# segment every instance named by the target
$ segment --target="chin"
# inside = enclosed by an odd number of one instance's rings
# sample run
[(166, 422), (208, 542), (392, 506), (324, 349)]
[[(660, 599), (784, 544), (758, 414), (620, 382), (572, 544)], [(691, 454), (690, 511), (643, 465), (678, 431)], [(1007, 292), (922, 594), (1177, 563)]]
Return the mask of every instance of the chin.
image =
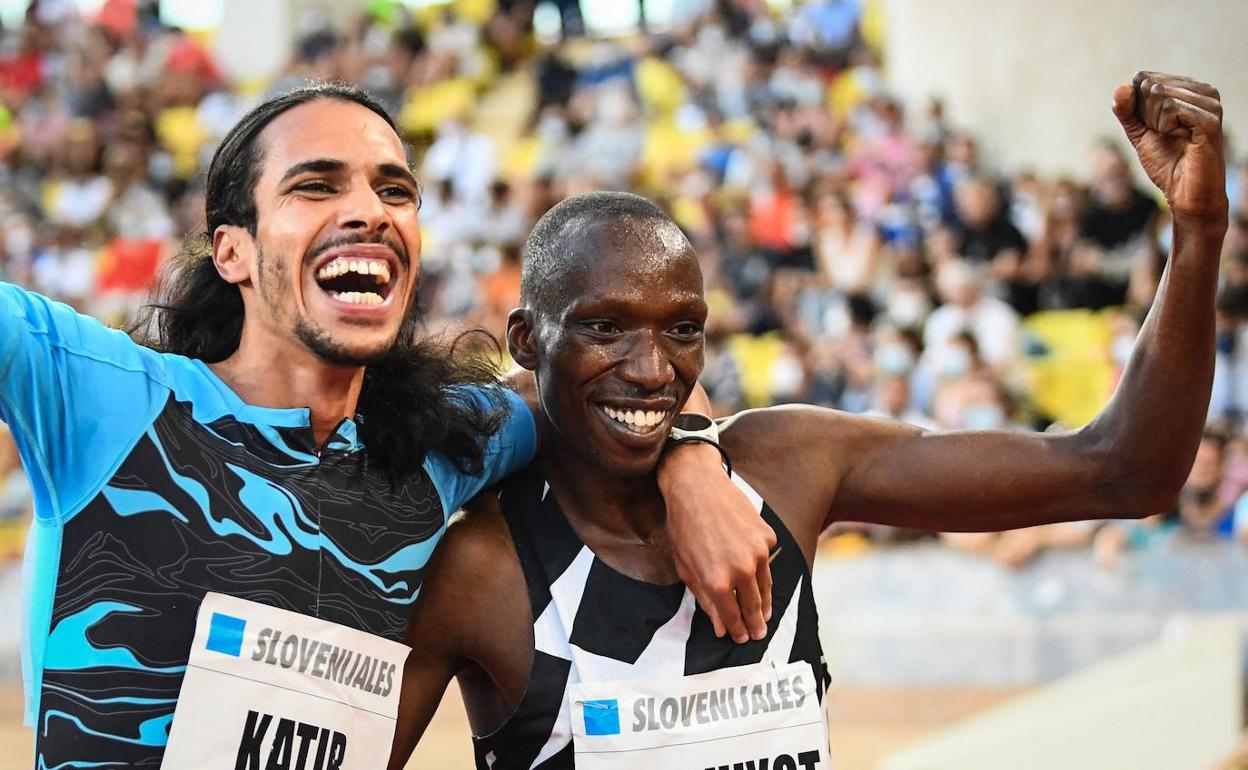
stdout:
[(598, 452), (592, 453), (600, 466), (610, 475), (620, 479), (637, 480), (643, 479), (655, 473), (662, 453), (661, 450), (652, 454), (642, 457), (625, 457), (613, 456)]
[(396, 335), (392, 334), (387, 335), (333, 334), (323, 328), (302, 325), (296, 330), (299, 337), (310, 350), (329, 363), (337, 365), (364, 366), (375, 363), (394, 352)]

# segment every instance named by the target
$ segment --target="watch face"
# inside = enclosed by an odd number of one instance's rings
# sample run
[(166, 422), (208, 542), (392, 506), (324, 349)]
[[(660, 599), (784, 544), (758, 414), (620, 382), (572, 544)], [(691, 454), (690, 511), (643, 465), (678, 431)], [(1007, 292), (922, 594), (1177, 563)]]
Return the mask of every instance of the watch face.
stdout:
[(695, 413), (681, 413), (673, 423), (673, 427), (685, 431), (701, 431), (706, 430), (713, 425), (713, 421), (707, 416)]

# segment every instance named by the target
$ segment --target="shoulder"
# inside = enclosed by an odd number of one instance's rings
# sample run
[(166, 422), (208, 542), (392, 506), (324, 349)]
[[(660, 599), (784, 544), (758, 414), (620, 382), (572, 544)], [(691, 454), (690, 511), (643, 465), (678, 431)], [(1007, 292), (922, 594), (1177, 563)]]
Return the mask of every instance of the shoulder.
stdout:
[(813, 405), (793, 404), (743, 411), (720, 421), (721, 441), (735, 464), (738, 456), (752, 463), (773, 463), (781, 458), (776, 451), (782, 449), (785, 455), (792, 457), (805, 454), (834, 455), (841, 451), (856, 449), (860, 442), (895, 433), (917, 432), (918, 428), (885, 418), (871, 417)]
[[(25, 345), (43, 349), (53, 355), (62, 355), (77, 368), (65, 374), (91, 377), (93, 386), (108, 386), (109, 370), (122, 379), (138, 373), (171, 390), (199, 391), (205, 386), (205, 376), (195, 362), (183, 356), (159, 352), (138, 342), (123, 330), (108, 326), (95, 317), (81, 313), (66, 305), (12, 284), (0, 282), (0, 313), (6, 318), (0, 333), (8, 344)], [(23, 332), (28, 336), (25, 342), (17, 342), (11, 338)]]
[(857, 465), (880, 451), (921, 433), (921, 429), (898, 421), (852, 414), (837, 410), (807, 405), (786, 405), (742, 412), (721, 422), (721, 441), (734, 467), (769, 504), (801, 541), (816, 537), (828, 515), (841, 484)]

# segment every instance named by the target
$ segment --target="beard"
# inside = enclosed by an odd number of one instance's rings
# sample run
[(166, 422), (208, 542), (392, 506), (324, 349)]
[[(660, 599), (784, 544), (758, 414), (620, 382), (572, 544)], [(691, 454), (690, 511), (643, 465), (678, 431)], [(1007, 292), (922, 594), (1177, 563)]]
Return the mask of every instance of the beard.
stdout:
[[(366, 348), (353, 347), (333, 337), (330, 332), (305, 315), (296, 315), (293, 330), (295, 337), (317, 356), (329, 364), (339, 366), (367, 366), (388, 360), (402, 345), (411, 343), (418, 320), (417, 304), (413, 298), (400, 324), (399, 330), (392, 339), (385, 343)], [(283, 313), (277, 297), (290, 296), (292, 289), (288, 274), (282, 270), (281, 260), (269, 260), (261, 250), (257, 256), (259, 279), (258, 292), (263, 302), (268, 306), (270, 315), (279, 320)], [(313, 254), (305, 257), (305, 261), (311, 258)]]
[(353, 349), (335, 339), (324, 329), (314, 324), (304, 316), (296, 320), (294, 331), (297, 338), (310, 350), (320, 358), (330, 364), (345, 366), (367, 366), (385, 360), (397, 349), (397, 339), (369, 350)]

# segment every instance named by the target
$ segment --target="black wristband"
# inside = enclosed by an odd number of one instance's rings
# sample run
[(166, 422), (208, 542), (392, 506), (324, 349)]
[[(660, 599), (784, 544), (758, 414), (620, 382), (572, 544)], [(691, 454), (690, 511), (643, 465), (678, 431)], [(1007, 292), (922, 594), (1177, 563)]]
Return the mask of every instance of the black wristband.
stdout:
[(700, 436), (686, 436), (678, 438), (670, 438), (668, 444), (697, 443), (703, 443), (715, 447), (719, 452), (721, 456), (723, 465), (730, 478), (732, 474), (732, 467), (730, 459), (725, 449), (718, 443), (708, 438)]

